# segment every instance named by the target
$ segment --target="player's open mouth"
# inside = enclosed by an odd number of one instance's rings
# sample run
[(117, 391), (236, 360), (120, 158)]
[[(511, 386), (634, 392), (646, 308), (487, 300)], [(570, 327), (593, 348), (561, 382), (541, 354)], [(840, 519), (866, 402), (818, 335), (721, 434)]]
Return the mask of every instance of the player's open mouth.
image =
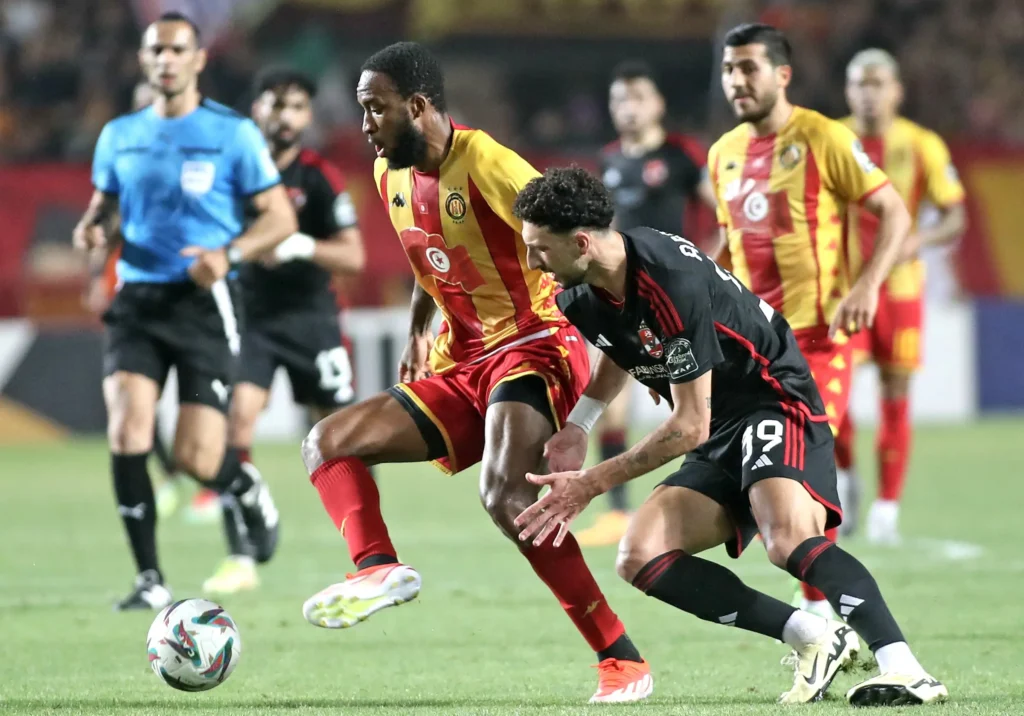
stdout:
[(380, 158), (384, 157), (386, 151), (384, 146), (372, 141), (377, 157)]

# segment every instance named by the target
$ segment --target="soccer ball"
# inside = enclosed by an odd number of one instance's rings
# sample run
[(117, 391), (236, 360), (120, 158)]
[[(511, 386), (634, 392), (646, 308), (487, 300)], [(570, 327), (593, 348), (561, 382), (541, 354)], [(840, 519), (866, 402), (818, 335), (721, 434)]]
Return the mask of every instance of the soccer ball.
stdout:
[(162, 610), (151, 625), (147, 637), (147, 649), (150, 666), (159, 678), (175, 689), (192, 692), (212, 689), (227, 679), (237, 665), (241, 650), (240, 634), (233, 620), (220, 605), (204, 599), (187, 599), (173, 603)]

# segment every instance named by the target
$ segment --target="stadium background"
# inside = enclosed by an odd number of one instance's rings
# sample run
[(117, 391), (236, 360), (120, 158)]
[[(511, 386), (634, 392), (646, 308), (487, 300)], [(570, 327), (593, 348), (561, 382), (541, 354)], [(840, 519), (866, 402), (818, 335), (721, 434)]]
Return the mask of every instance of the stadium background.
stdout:
[[(1007, 445), (1022, 434), (1019, 419), (991, 415), (1024, 408), (1024, 245), (1019, 228), (1024, 224), (1024, 6), (1014, 0), (276, 0), (7, 0), (0, 4), (0, 441), (0, 542), (35, 544), (35, 548), (0, 558), (0, 616), (55, 603), (93, 610), (122, 585), (128, 567), (109, 494), (103, 431), (99, 324), (81, 304), (87, 270), (70, 248), (70, 233), (90, 194), (88, 163), (101, 126), (126, 108), (138, 76), (136, 56), (140, 28), (165, 9), (183, 9), (201, 24), (212, 58), (200, 84), (211, 97), (247, 112), (250, 79), (265, 64), (291, 64), (314, 74), (322, 84), (310, 141), (342, 167), (359, 206), (369, 265), (362, 279), (340, 288), (352, 309), (346, 322), (355, 344), (359, 396), (366, 396), (391, 382), (402, 343), (411, 272), (372, 188), (371, 152), (361, 134), (353, 90), (360, 63), (370, 52), (397, 39), (420, 39), (436, 50), (445, 67), (452, 114), (462, 123), (483, 128), (542, 167), (571, 160), (593, 167), (598, 149), (613, 137), (606, 102), (608, 72), (619, 60), (641, 56), (657, 67), (669, 107), (668, 125), (710, 144), (732, 121), (718, 85), (715, 37), (737, 21), (760, 18), (785, 28), (796, 48), (793, 100), (836, 116), (844, 114), (843, 67), (856, 50), (873, 45), (891, 49), (901, 62), (907, 91), (904, 113), (946, 137), (968, 191), (969, 231), (953, 250), (929, 252), (925, 367), (913, 391), (915, 419), (924, 428), (915, 454), (906, 529), (946, 537), (955, 560), (985, 553), (952, 589), (945, 568), (933, 573), (906, 554), (896, 559), (867, 552), (868, 563), (901, 585), (895, 604), (904, 613), (933, 596), (926, 585), (951, 587), (931, 605), (953, 620), (965, 602), (985, 599), (990, 617), (970, 627), (989, 634), (984, 648), (964, 651), (964, 671), (1005, 648), (998, 615), (1010, 610), (1020, 586), (1020, 558), (1003, 570), (1013, 546), (1012, 505), (1020, 503), (1020, 460)], [(472, 485), (403, 481), (400, 498), (385, 488), (385, 501), (407, 518), (395, 531), (406, 543), (423, 535), (443, 546), (479, 540), (463, 564), (437, 556), (438, 569), (479, 570), (495, 580), (458, 618), (487, 620), (481, 605), (499, 593), (544, 623), (561, 619), (539, 591), (505, 586), (490, 553), (507, 554), (478, 513), (465, 534), (456, 528), (475, 509)], [(298, 485), (280, 498), (287, 529), (305, 550), (314, 539), (331, 546), (334, 567), (316, 567), (304, 552), (292, 584), (315, 587), (344, 561), (307, 485)], [(296, 445), (304, 420), (279, 384), (259, 430), (268, 457), (264, 473), (273, 481), (302, 483)], [(17, 691), (27, 709), (46, 704), (47, 650), (41, 637), (14, 629), (29, 665)], [(197, 584), (212, 557), (194, 570), (187, 563), (217, 535), (167, 537), (170, 564), (183, 591)], [(106, 675), (86, 669), (53, 693), (99, 693), (72, 704), (106, 713)], [(239, 608), (250, 623), (283, 604), (293, 618), (304, 595), (275, 585), (270, 573), (264, 612), (246, 602)], [(877, 412), (871, 369), (860, 373), (853, 408), (863, 423)], [(927, 656), (964, 648), (965, 634), (936, 635)], [(109, 619), (105, 612), (84, 618), (83, 641), (98, 642)], [(1020, 678), (983, 677), (981, 689), (1021, 694)], [(444, 589), (454, 605), (480, 585), (464, 577)], [(313, 666), (327, 658), (291, 617)], [(699, 669), (678, 676), (683, 689), (702, 694)], [(962, 488), (964, 475), (996, 486), (982, 496)], [(397, 622), (413, 639), (438, 640), (402, 616)], [(656, 410), (641, 399), (634, 424), (650, 423)], [(600, 582), (612, 583), (611, 555), (601, 553)], [(713, 227), (706, 217), (690, 229), (699, 243)], [(263, 673), (265, 692), (295, 685)], [(480, 676), (460, 677), (453, 688), (469, 693)], [(870, 435), (864, 431), (860, 454), (870, 473)], [(613, 587), (617, 601), (655, 609)], [(287, 526), (290, 510), (316, 527)], [(690, 626), (704, 652), (712, 637)], [(359, 641), (379, 658), (385, 645)], [(53, 509), (35, 491), (61, 497)], [(355, 681), (374, 669), (352, 666)], [(174, 401), (164, 402), (165, 417), (173, 419)], [(72, 595), (51, 596), (54, 583)], [(935, 671), (961, 668), (941, 660)], [(116, 664), (136, 665), (132, 653)], [(928, 609), (908, 625), (919, 627)]]

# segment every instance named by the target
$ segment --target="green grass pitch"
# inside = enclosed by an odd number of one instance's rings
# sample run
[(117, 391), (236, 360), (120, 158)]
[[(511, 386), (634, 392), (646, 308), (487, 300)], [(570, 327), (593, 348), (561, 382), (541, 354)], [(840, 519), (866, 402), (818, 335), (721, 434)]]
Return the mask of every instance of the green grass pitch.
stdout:
[[(114, 507), (105, 448), (99, 441), (0, 449), (0, 714), (55, 713), (104, 714), (433, 714), (779, 714), (775, 699), (792, 677), (779, 663), (785, 648), (755, 635), (699, 622), (637, 592), (614, 576), (614, 549), (588, 550), (588, 561), (633, 638), (655, 670), (655, 695), (645, 704), (623, 707), (585, 705), (596, 684), (592, 654), (525, 561), (495, 530), (479, 504), (474, 470), (450, 479), (424, 465), (385, 467), (380, 473), (384, 511), (401, 558), (421, 570), (424, 586), (419, 601), (383, 612), (350, 631), (319, 630), (304, 623), (299, 609), (305, 598), (350, 570), (346, 549), (305, 477), (296, 444), (256, 446), (255, 459), (275, 490), (283, 520), (281, 550), (263, 571), (260, 590), (221, 600), (240, 626), (244, 651), (232, 679), (211, 692), (184, 695), (161, 684), (148, 668), (144, 642), (152, 614), (113, 614), (110, 607), (129, 588), (133, 569)], [(904, 510), (905, 546), (881, 550), (854, 539), (846, 545), (873, 570), (920, 660), (951, 689), (951, 703), (937, 709), (950, 714), (1024, 714), (1024, 564), (1019, 535), (1024, 505), (1024, 421), (1006, 419), (960, 428), (920, 428)], [(178, 514), (159, 526), (162, 561), (176, 598), (195, 596), (224, 553), (219, 526), (189, 526)], [(751, 584), (788, 601), (794, 588), (790, 577), (771, 567), (757, 545), (731, 566)], [(842, 674), (825, 703), (803, 707), (807, 713), (834, 714), (850, 709), (839, 697), (863, 674)], [(859, 448), (864, 475), (873, 483), (870, 435), (863, 431)], [(632, 499), (641, 500), (656, 478), (635, 483)], [(580, 522), (587, 524), (597, 510), (593, 506)]]

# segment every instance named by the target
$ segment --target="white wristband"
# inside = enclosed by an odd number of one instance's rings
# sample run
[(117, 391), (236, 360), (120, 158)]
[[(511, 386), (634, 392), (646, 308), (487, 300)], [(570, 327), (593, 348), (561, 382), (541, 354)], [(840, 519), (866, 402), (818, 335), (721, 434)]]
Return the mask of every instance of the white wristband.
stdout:
[(589, 434), (607, 406), (607, 403), (582, 395), (567, 417), (567, 422), (571, 422), (579, 426), (585, 433)]
[(314, 256), (316, 240), (310, 236), (300, 233), (294, 233), (275, 247), (274, 252), (275, 258), (282, 263), (297, 259), (308, 260)]

